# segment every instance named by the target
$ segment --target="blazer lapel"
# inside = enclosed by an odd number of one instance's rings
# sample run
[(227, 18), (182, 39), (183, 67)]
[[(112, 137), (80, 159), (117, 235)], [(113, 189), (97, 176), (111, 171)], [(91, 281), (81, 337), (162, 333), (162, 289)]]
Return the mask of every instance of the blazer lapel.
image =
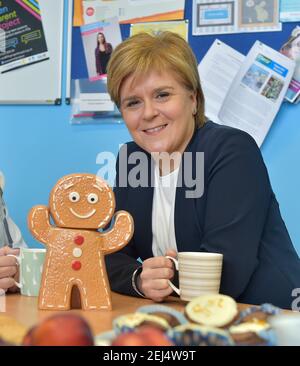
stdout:
[(175, 233), (178, 252), (183, 251), (199, 251), (203, 232), (200, 224), (196, 206), (198, 202), (198, 198), (187, 198), (186, 193), (194, 189), (194, 187), (187, 187), (186, 184), (183, 172), (187, 170), (192, 171), (192, 176), (195, 177), (196, 161), (196, 148), (197, 130), (186, 149), (185, 153), (188, 151), (191, 165), (183, 154), (180, 167), (176, 192), (174, 220), (175, 226)]

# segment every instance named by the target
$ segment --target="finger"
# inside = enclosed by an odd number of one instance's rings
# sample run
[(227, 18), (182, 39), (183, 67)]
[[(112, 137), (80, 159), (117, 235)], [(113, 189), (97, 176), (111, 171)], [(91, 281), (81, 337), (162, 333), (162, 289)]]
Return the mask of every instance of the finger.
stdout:
[(18, 256), (20, 252), (20, 249), (19, 248), (15, 248), (5, 247), (7, 248), (6, 251), (6, 255), (10, 254)]
[(171, 295), (173, 291), (172, 290), (171, 288), (167, 288), (169, 289), (161, 290), (154, 290), (156, 289), (149, 290), (147, 294), (145, 292), (146, 297), (150, 298), (151, 299), (154, 301), (159, 302), (163, 301), (166, 298)]
[(165, 290), (169, 288), (170, 288), (168, 281), (169, 280), (161, 279), (156, 279), (158, 280), (145, 281), (143, 285), (143, 290), (147, 291), (156, 290)]
[(0, 256), (5, 256), (9, 254), (12, 254), (18, 256), (16, 255), (20, 255), (19, 254), (20, 249), (18, 248), (11, 248), (7, 246), (0, 248)]
[(0, 278), (13, 277), (16, 275), (17, 271), (17, 267), (15, 266), (12, 266), (8, 267), (3, 267), (1, 268), (0, 266)]
[(151, 268), (155, 269), (156, 268), (173, 268), (173, 266), (170, 260), (169, 259), (162, 256), (158, 257), (154, 257), (147, 259), (143, 262), (143, 268)]
[(7, 277), (7, 278), (0, 279), (0, 288), (4, 290), (6, 290), (14, 286), (15, 285), (15, 281), (11, 277)]
[(140, 275), (140, 278), (143, 280), (163, 279), (172, 279), (174, 276), (174, 270), (169, 268), (158, 268), (154, 269), (150, 268), (144, 268)]
[(177, 253), (176, 251), (172, 249), (168, 249), (166, 252), (166, 256), (171, 256), (169, 257), (177, 258)]
[(13, 257), (5, 255), (6, 256), (1, 256), (0, 259), (0, 267), (3, 267), (14, 266), (18, 265), (17, 259)]

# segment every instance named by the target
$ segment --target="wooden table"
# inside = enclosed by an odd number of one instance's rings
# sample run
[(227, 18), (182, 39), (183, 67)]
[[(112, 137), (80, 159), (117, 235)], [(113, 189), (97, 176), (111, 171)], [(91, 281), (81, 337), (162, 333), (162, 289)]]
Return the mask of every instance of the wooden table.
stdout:
[[(112, 329), (112, 323), (113, 319), (120, 315), (135, 312), (136, 309), (144, 305), (154, 304), (154, 302), (150, 300), (126, 296), (115, 293), (112, 293), (112, 301), (113, 311), (83, 311), (80, 309), (72, 309), (71, 312), (80, 314), (82, 316), (88, 321), (95, 335)], [(23, 296), (19, 294), (8, 294), (6, 297), (6, 311), (4, 314), (12, 317), (19, 322), (29, 328), (48, 316), (49, 316), (59, 311), (43, 310), (38, 310), (37, 302), (39, 298), (33, 297)], [(185, 304), (179, 298), (171, 297), (162, 305), (166, 305), (178, 310), (183, 311)], [(240, 310), (249, 305), (238, 304)]]

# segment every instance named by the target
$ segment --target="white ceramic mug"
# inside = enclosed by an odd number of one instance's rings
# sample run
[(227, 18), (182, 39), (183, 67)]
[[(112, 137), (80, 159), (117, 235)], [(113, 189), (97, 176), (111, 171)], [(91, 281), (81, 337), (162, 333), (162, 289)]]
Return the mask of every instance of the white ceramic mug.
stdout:
[(195, 252), (178, 252), (178, 260), (169, 256), (165, 256), (174, 262), (176, 270), (179, 271), (179, 289), (170, 281), (168, 281), (170, 286), (180, 297), (183, 301), (189, 301), (198, 296), (205, 294), (215, 294), (219, 293), (222, 269), (223, 255), (219, 253)]
[(19, 265), (20, 282), (15, 282), (16, 286), (20, 287), (21, 294), (27, 296), (38, 296), (43, 268), (43, 264), (45, 259), (46, 249), (32, 248), (20, 248), (20, 255), (16, 256), (11, 254), (7, 255), (9, 256), (15, 257)]
[(276, 345), (281, 346), (300, 346), (300, 337), (299, 333), (300, 325), (300, 313), (288, 314), (282, 314), (284, 313), (268, 317), (268, 321), (275, 334), (276, 340)]

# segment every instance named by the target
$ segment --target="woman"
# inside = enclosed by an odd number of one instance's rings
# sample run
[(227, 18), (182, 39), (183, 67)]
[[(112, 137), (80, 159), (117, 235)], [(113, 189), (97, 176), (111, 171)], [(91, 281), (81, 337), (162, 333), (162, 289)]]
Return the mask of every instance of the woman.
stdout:
[[(176, 34), (165, 32), (156, 36), (141, 34), (131, 37), (118, 46), (113, 53), (108, 66), (108, 91), (120, 110), (134, 141), (123, 146), (118, 157), (115, 193), (118, 210), (123, 209), (131, 213), (135, 223), (135, 233), (130, 243), (120, 252), (107, 256), (107, 264), (112, 290), (129, 295), (146, 297), (156, 301), (162, 301), (172, 293), (167, 280), (173, 278), (174, 273), (171, 261), (165, 255), (175, 256), (179, 251), (202, 251), (223, 253), (224, 259), (220, 292), (231, 296), (240, 302), (255, 304), (268, 302), (289, 309), (293, 300), (291, 293), (293, 289), (300, 286), (300, 261), (294, 249), (279, 210), (260, 151), (252, 137), (240, 130), (219, 125), (204, 119), (204, 99), (200, 84), (196, 60), (188, 44)], [(170, 153), (174, 158), (167, 164)], [(122, 153), (126, 149), (128, 158)], [(200, 158), (204, 157), (204, 167)]]
[(9, 256), (10, 254), (17, 255), (19, 254), (19, 247), (26, 246), (23, 240), (19, 229), (17, 226), (9, 216), (7, 210), (5, 203), (3, 199), (4, 180), (4, 176), (0, 170), (0, 289), (7, 291), (9, 288), (13, 293), (19, 289), (15, 285), (15, 280), (19, 281), (18, 280), (18, 267), (15, 258)]
[(95, 50), (95, 54), (96, 68), (97, 75), (102, 75), (107, 73), (107, 65), (113, 49), (111, 44), (106, 42), (105, 35), (101, 32), (100, 31), (97, 35), (97, 46)]

